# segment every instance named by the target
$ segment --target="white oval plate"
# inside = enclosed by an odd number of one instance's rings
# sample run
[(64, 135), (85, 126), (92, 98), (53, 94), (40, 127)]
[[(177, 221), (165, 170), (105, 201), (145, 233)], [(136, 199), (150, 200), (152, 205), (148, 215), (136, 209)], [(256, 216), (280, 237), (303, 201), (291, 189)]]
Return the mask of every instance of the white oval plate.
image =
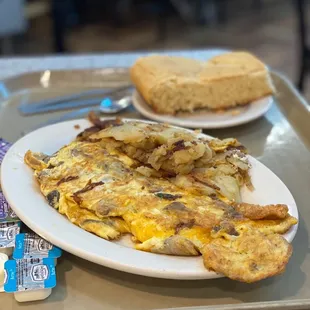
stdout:
[[(10, 148), (3, 161), (1, 168), (1, 178), (2, 190), (10, 205), (24, 223), (38, 234), (52, 243), (69, 252), (88, 260), (114, 269), (147, 276), (174, 279), (210, 279), (223, 276), (204, 269), (202, 257), (180, 257), (155, 254), (140, 251), (133, 249), (129, 238), (116, 242), (109, 242), (83, 230), (73, 224), (49, 205), (40, 192), (39, 187), (34, 178), (32, 170), (24, 164), (23, 159), (25, 152), (29, 150), (51, 154), (66, 144), (70, 143), (80, 131), (90, 126), (89, 122), (85, 120), (74, 120), (53, 125), (39, 129), (23, 137)], [(298, 211), (294, 200), (290, 192), (279, 178), (265, 166), (250, 156), (250, 161), (253, 166), (251, 173), (255, 191), (251, 192), (243, 188), (242, 195), (245, 202), (261, 204), (282, 203), (289, 205), (291, 215), (298, 217)], [(288, 241), (292, 241), (297, 231), (297, 224), (284, 236)], [(75, 129), (74, 125), (80, 125), (80, 130)]]
[(254, 101), (246, 106), (242, 106), (230, 109), (224, 112), (212, 112), (204, 110), (199, 110), (193, 113), (184, 113), (175, 115), (159, 114), (153, 111), (153, 109), (148, 105), (140, 94), (135, 89), (132, 96), (133, 106), (144, 116), (150, 119), (175, 125), (190, 128), (201, 128), (206, 129), (231, 127), (247, 123), (256, 119), (263, 115), (268, 111), (272, 104), (273, 100), (272, 96), (265, 97), (261, 99)]

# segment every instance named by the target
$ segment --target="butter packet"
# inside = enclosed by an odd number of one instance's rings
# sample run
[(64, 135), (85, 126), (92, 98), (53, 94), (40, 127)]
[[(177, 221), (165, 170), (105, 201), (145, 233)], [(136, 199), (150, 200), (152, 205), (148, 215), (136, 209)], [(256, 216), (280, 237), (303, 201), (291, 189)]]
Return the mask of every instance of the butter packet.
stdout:
[(15, 244), (15, 248), (13, 254), (13, 259), (42, 258), (57, 258), (61, 256), (62, 250), (47, 241), (34, 233), (21, 233), (16, 236)]
[(11, 293), (16, 292), (23, 292), (31, 290), (41, 290), (50, 289), (56, 286), (56, 270), (54, 262), (54, 259), (48, 258), (34, 258), (32, 259), (10, 260), (6, 261), (4, 266), (5, 270), (5, 275), (4, 288), (5, 292)]
[(20, 222), (12, 222), (10, 223), (0, 223), (0, 250), (3, 248), (13, 248), (15, 245), (15, 238), (18, 233), (19, 235), (20, 230), (20, 226), (21, 226)]

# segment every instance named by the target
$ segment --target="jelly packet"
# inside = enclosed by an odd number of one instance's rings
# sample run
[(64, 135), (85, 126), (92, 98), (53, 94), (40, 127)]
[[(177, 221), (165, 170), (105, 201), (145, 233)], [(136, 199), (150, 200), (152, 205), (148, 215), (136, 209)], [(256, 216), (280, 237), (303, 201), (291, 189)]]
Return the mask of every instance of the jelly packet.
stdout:
[(19, 235), (20, 230), (20, 226), (21, 226), (20, 222), (13, 222), (9, 223), (0, 223), (0, 252), (2, 248), (13, 248), (15, 245), (15, 238), (18, 233)]
[(0, 188), (0, 223), (13, 222), (19, 221), (19, 219), (15, 213), (10, 207), (3, 194)]
[(34, 233), (23, 233), (16, 236), (15, 244), (15, 248), (13, 254), (13, 259), (32, 258), (56, 258), (60, 257), (62, 253), (61, 249), (53, 245), (44, 239)]
[(54, 259), (48, 258), (31, 258), (33, 259), (10, 260), (6, 261), (4, 266), (5, 270), (4, 290), (9, 293), (16, 292), (22, 292), (32, 290), (41, 290), (50, 289), (56, 286), (56, 271), (54, 261)]

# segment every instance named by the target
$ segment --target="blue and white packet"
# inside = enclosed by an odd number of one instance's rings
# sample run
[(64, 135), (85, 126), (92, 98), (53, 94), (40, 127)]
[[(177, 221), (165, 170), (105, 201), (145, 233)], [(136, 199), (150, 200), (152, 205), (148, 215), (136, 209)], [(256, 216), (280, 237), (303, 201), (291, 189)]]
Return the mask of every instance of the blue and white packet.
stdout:
[(21, 222), (12, 222), (10, 223), (0, 223), (0, 249), (3, 248), (11, 248), (15, 246), (15, 241), (16, 235), (18, 235), (20, 231)]
[[(17, 260), (9, 260), (4, 263), (4, 291), (10, 293), (14, 293), (14, 297), (18, 302), (22, 302), (46, 299), (52, 293), (52, 288), (56, 286), (56, 270), (55, 266), (57, 259), (61, 254), (61, 250), (38, 236), (34, 233), (19, 234), (20, 232), (21, 223), (17, 216), (10, 207), (3, 194), (0, 186), (0, 253), (5, 253), (9, 256), (11, 255), (15, 246), (17, 235), (18, 237), (20, 253), (15, 254)], [(5, 155), (12, 144), (0, 138), (0, 166)]]
[(56, 270), (55, 266), (54, 259), (48, 258), (34, 258), (32, 259), (10, 260), (4, 263), (5, 272), (4, 291), (9, 293), (18, 292), (28, 291), (33, 290), (50, 289), (56, 286)]
[(34, 233), (21, 233), (16, 236), (15, 243), (15, 248), (13, 254), (13, 259), (43, 258), (57, 258), (61, 256), (62, 250)]
[(0, 188), (0, 223), (14, 222), (19, 221), (19, 219), (13, 210), (12, 210), (4, 196)]
[(1, 138), (0, 139), (0, 165), (6, 153), (11, 146), (11, 143), (8, 142)]
[[(7, 222), (14, 222), (19, 220), (17, 216), (13, 210), (10, 207), (1, 190), (1, 185), (0, 187), (0, 223)], [(10, 147), (11, 145), (10, 143), (0, 138), (0, 166), (6, 153)]]

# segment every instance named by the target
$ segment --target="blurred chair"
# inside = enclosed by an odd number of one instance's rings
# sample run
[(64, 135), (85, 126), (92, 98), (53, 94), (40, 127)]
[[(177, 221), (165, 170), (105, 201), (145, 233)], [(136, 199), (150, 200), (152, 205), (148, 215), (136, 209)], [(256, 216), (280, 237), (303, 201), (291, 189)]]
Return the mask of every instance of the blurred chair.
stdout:
[(74, 2), (71, 0), (51, 0), (51, 13), (53, 26), (52, 24), (52, 34), (54, 51), (57, 53), (61, 53), (67, 51), (65, 37), (66, 39), (66, 32), (69, 21), (69, 18), (75, 10), (74, 9)]
[(306, 75), (310, 73), (310, 48), (307, 42), (307, 37), (308, 33), (307, 28), (307, 22), (306, 24), (307, 16), (306, 18), (307, 10), (306, 6), (308, 1), (302, 0), (293, 0), (293, 4), (294, 4), (297, 15), (297, 23), (299, 47), (299, 68), (297, 86), (300, 91), (303, 91), (305, 82)]
[[(96, 1), (88, 0), (51, 0), (51, 9), (53, 25), (53, 32), (54, 52), (61, 53), (67, 51), (66, 42), (66, 30), (73, 24), (82, 24), (87, 22), (87, 12), (91, 6), (99, 5)], [(171, 8), (170, 0), (131, 0), (132, 4), (137, 10), (142, 12), (147, 15), (151, 14), (156, 16), (157, 33), (160, 40), (164, 40), (166, 33), (166, 23), (167, 13)], [(104, 5), (98, 7), (98, 10), (108, 10), (109, 15), (113, 18), (116, 25), (121, 25), (121, 22), (118, 16), (123, 0), (116, 0), (112, 3), (108, 0), (108, 4), (105, 9)], [(104, 4), (103, 0), (102, 4)]]
[(173, 8), (172, 3), (171, 5), (170, 0), (150, 0), (138, 1), (134, 0), (132, 5), (136, 5), (138, 6), (138, 10), (143, 13), (148, 15), (152, 15), (156, 17), (156, 27), (157, 37), (159, 41), (164, 40), (166, 39), (167, 31), (167, 19), (169, 14)]
[[(159, 41), (165, 40), (167, 33), (167, 24), (169, 15), (177, 12), (186, 22), (201, 25), (209, 24), (209, 17), (214, 15), (215, 19), (219, 22), (226, 22), (230, 8), (234, 6), (234, 1), (230, 0), (113, 0), (51, 0), (52, 11), (53, 29), (54, 51), (58, 53), (67, 51), (66, 42), (66, 32), (69, 27), (77, 21), (78, 24), (92, 22), (89, 17), (93, 18), (95, 15), (102, 14), (100, 18), (113, 19), (113, 24), (117, 27), (124, 24), (122, 18), (122, 10), (134, 10), (143, 14), (144, 17), (149, 18), (149, 16), (156, 18), (156, 34)], [(260, 10), (262, 6), (262, 0), (252, 0), (251, 5), (253, 9)]]
[(24, 9), (24, 0), (0, 0), (0, 52), (2, 51), (3, 53), (8, 54), (13, 52), (12, 36), (15, 35), (20, 34), (25, 32), (27, 26)]

